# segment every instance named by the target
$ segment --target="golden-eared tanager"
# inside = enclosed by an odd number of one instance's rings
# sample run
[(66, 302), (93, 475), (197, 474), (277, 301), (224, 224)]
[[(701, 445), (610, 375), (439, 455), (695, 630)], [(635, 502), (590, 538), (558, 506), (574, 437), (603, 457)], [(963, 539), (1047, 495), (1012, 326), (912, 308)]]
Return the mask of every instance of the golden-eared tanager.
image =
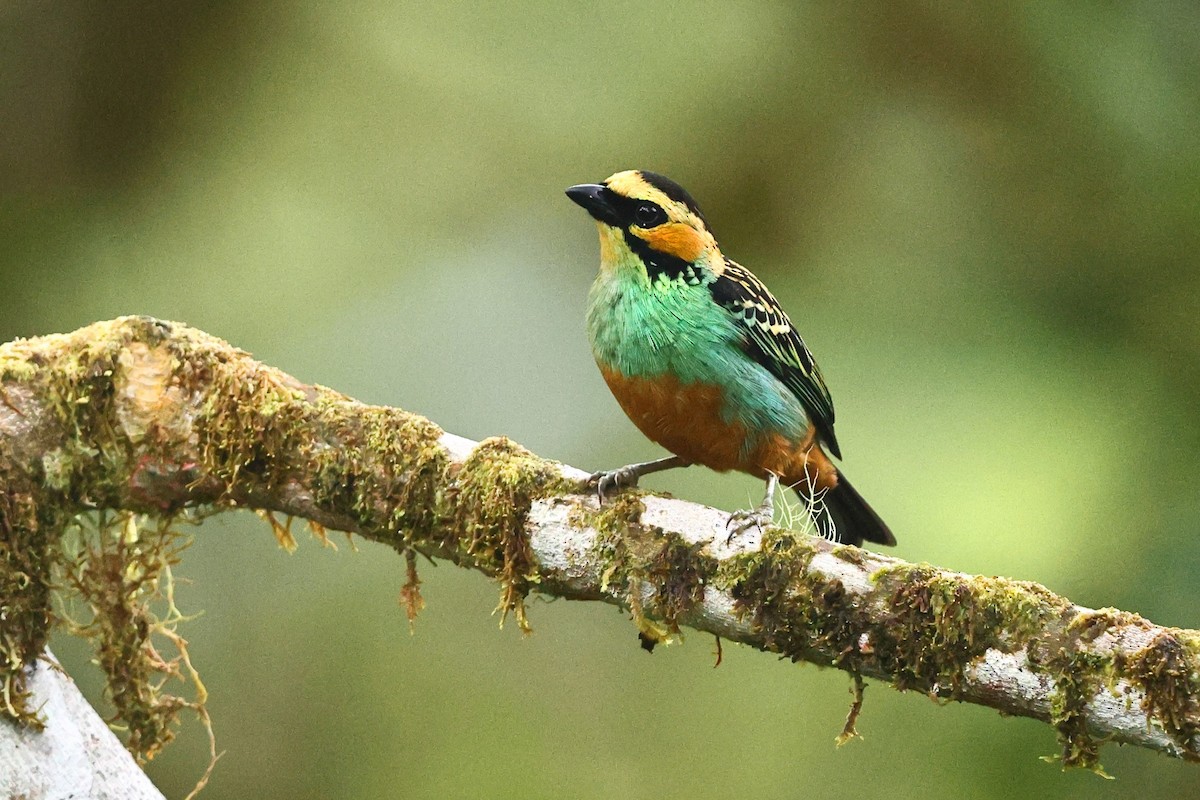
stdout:
[(750, 271), (723, 255), (696, 201), (674, 181), (649, 171), (622, 171), (597, 184), (572, 185), (565, 193), (594, 217), (600, 233), (601, 268), (588, 296), (587, 329), (595, 358), (607, 384), (625, 413), (646, 436), (675, 455), (593, 475), (600, 495), (636, 483), (642, 475), (696, 463), (718, 471), (739, 470), (767, 481), (766, 495), (760, 507), (734, 516), (740, 530), (772, 521), (775, 488), (780, 481), (796, 490), (808, 507), (819, 534), (831, 540), (858, 545), (865, 541), (895, 545), (891, 531), (825, 454), (842, 457), (834, 432), (834, 410), (830, 394), (812, 355), (771, 292)]

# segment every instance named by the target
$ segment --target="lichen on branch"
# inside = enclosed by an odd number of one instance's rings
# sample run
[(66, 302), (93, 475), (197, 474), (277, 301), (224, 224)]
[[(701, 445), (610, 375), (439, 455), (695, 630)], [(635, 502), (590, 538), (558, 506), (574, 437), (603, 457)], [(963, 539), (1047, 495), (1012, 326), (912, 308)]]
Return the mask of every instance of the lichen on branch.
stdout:
[[(512, 612), (525, 630), (524, 596), (537, 579), (522, 523), (534, 498), (575, 488), (558, 469), (503, 438), (484, 443), (465, 463), (451, 464), (435, 423), (399, 409), (363, 405), (327, 388), (307, 386), (200, 331), (147, 318), (121, 318), (69, 334), (14, 341), (0, 348), (0, 581), (5, 613), (0, 616), (0, 672), (6, 715), (24, 724), (39, 724), (25, 689), (25, 667), (43, 651), (51, 628), (58, 623), (91, 639), (107, 677), (108, 697), (135, 753), (149, 759), (169, 741), (178, 711), (202, 704), (164, 691), (164, 679), (179, 675), (187, 644), (174, 630), (181, 617), (162, 592), (162, 581), (177, 560), (181, 542), (174, 524), (186, 515), (246, 507), (263, 511), (276, 535), (291, 536), (270, 512), (306, 517), (314, 526), (355, 532), (407, 552), (417, 549), (484, 570), (500, 579), (502, 618)], [(50, 599), (56, 591), (65, 610), (55, 612)], [(179, 648), (174, 657), (161, 654), (171, 644)], [(407, 586), (415, 590), (415, 569)]]
[[(575, 470), (540, 458), (502, 437), (476, 444), (445, 433), (428, 419), (399, 409), (364, 405), (325, 387), (309, 386), (200, 331), (178, 324), (131, 316), (68, 333), (0, 345), (0, 676), (4, 714), (24, 724), (37, 724), (36, 699), (28, 696), (25, 667), (42, 652), (51, 626), (61, 623), (92, 637), (117, 717), (129, 729), (128, 746), (148, 758), (170, 740), (176, 713), (189, 706), (203, 714), (203, 685), (191, 669), (170, 582), (183, 542), (177, 526), (192, 517), (241, 507), (260, 511), (282, 543), (292, 541), (290, 519), (303, 518), (323, 541), (328, 528), (388, 543), (407, 559), (401, 599), (410, 620), (423, 604), (415, 554), (449, 560), (492, 576), (500, 585), (499, 613), (530, 629), (524, 602), (529, 591), (609, 602), (629, 610), (646, 649), (677, 639), (685, 626), (851, 674), (854, 699), (841, 738), (852, 737), (862, 706), (863, 676), (940, 699), (970, 702), (1045, 721), (1059, 734), (1063, 764), (1098, 768), (1099, 742), (1111, 738), (1194, 760), (1200, 750), (1200, 633), (1159, 627), (1125, 611), (1083, 609), (1035, 584), (912, 564), (776, 528), (729, 542), (723, 512), (642, 493), (626, 492), (601, 506)], [(173, 696), (164, 681), (176, 675), (193, 681), (191, 697)]]

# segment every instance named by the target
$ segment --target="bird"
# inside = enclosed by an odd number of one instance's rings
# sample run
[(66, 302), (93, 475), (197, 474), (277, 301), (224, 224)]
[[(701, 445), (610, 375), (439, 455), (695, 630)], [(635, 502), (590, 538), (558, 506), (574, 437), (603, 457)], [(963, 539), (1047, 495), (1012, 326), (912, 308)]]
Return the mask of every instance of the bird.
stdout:
[(754, 526), (763, 529), (773, 521), (775, 492), (780, 483), (793, 488), (805, 503), (817, 533), (828, 540), (860, 546), (865, 541), (894, 546), (895, 535), (831, 460), (842, 456), (834, 430), (835, 413), (830, 393), (811, 352), (772, 293), (751, 271), (724, 255), (699, 205), (683, 187), (661, 174), (640, 169), (617, 172), (599, 184), (580, 184), (566, 188), (566, 195), (594, 218), (600, 239), (600, 270), (587, 296), (587, 330), (593, 354), (604, 379), (621, 408), (641, 432), (673, 455), (591, 475), (602, 503), (609, 494), (634, 485), (646, 474), (692, 465), (745, 472), (767, 482), (765, 496), (758, 506), (732, 514), (733, 536)]

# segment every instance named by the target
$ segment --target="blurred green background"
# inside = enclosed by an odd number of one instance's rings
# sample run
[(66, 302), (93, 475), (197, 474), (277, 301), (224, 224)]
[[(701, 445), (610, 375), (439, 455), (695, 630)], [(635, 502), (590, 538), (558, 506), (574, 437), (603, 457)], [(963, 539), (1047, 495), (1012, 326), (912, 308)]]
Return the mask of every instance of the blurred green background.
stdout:
[[(561, 190), (633, 166), (668, 173), (697, 195), (726, 250), (771, 285), (820, 359), (836, 400), (846, 471), (898, 534), (900, 557), (1040, 581), (1085, 605), (1126, 607), (1166, 624), (1198, 625), (1200, 422), (1194, 412), (1200, 389), (1200, 8), (1194, 2), (950, 4), (927, 3), (541, 4), (40, 2), (11, 0), (0, 7), (0, 340), (65, 330), (125, 313), (152, 314), (201, 327), (298, 376), (373, 402), (412, 408), (466, 437), (506, 434), (543, 454), (592, 470), (660, 454), (623, 417), (592, 365), (581, 319), (599, 254), (593, 225)], [(378, 545), (331, 554), (309, 539), (289, 558), (255, 517), (226, 515), (202, 526), (182, 568), (181, 606), (205, 614), (183, 629), (207, 683), (222, 757), (204, 798), (683, 797), (1106, 797), (1181, 798), (1200, 789), (1200, 770), (1142, 750), (1106, 748), (1114, 783), (1038, 761), (1057, 747), (1047, 726), (872, 685), (860, 727), (866, 739), (834, 749), (849, 697), (846, 676), (731, 646), (715, 671), (708, 636), (646, 656), (622, 612), (594, 604), (532, 603), (533, 637), (496, 629), (494, 585), (450, 566), (422, 568), (428, 607), (412, 638), (397, 602), (404, 561)], [(691, 471), (661, 476), (649, 485), (732, 510), (759, 496), (754, 480)], [(206, 740), (192, 722), (148, 771), (169, 797), (181, 797), (204, 769)], [(94, 698), (100, 686), (80, 647), (60, 637), (57, 650)]]

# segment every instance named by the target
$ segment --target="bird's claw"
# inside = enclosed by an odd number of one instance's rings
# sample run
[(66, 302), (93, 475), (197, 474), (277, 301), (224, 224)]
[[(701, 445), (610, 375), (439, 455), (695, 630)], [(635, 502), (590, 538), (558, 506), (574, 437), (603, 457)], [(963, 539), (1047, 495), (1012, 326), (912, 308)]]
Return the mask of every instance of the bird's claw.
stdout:
[(596, 487), (598, 500), (602, 504), (610, 494), (624, 488), (633, 488), (638, 485), (639, 475), (637, 471), (631, 467), (627, 466), (613, 470), (593, 473), (587, 480), (587, 485)]
[(728, 544), (736, 537), (756, 527), (762, 531), (772, 524), (774, 513), (773, 504), (764, 503), (754, 508), (737, 510), (731, 513), (726, 526), (728, 533), (726, 544)]

